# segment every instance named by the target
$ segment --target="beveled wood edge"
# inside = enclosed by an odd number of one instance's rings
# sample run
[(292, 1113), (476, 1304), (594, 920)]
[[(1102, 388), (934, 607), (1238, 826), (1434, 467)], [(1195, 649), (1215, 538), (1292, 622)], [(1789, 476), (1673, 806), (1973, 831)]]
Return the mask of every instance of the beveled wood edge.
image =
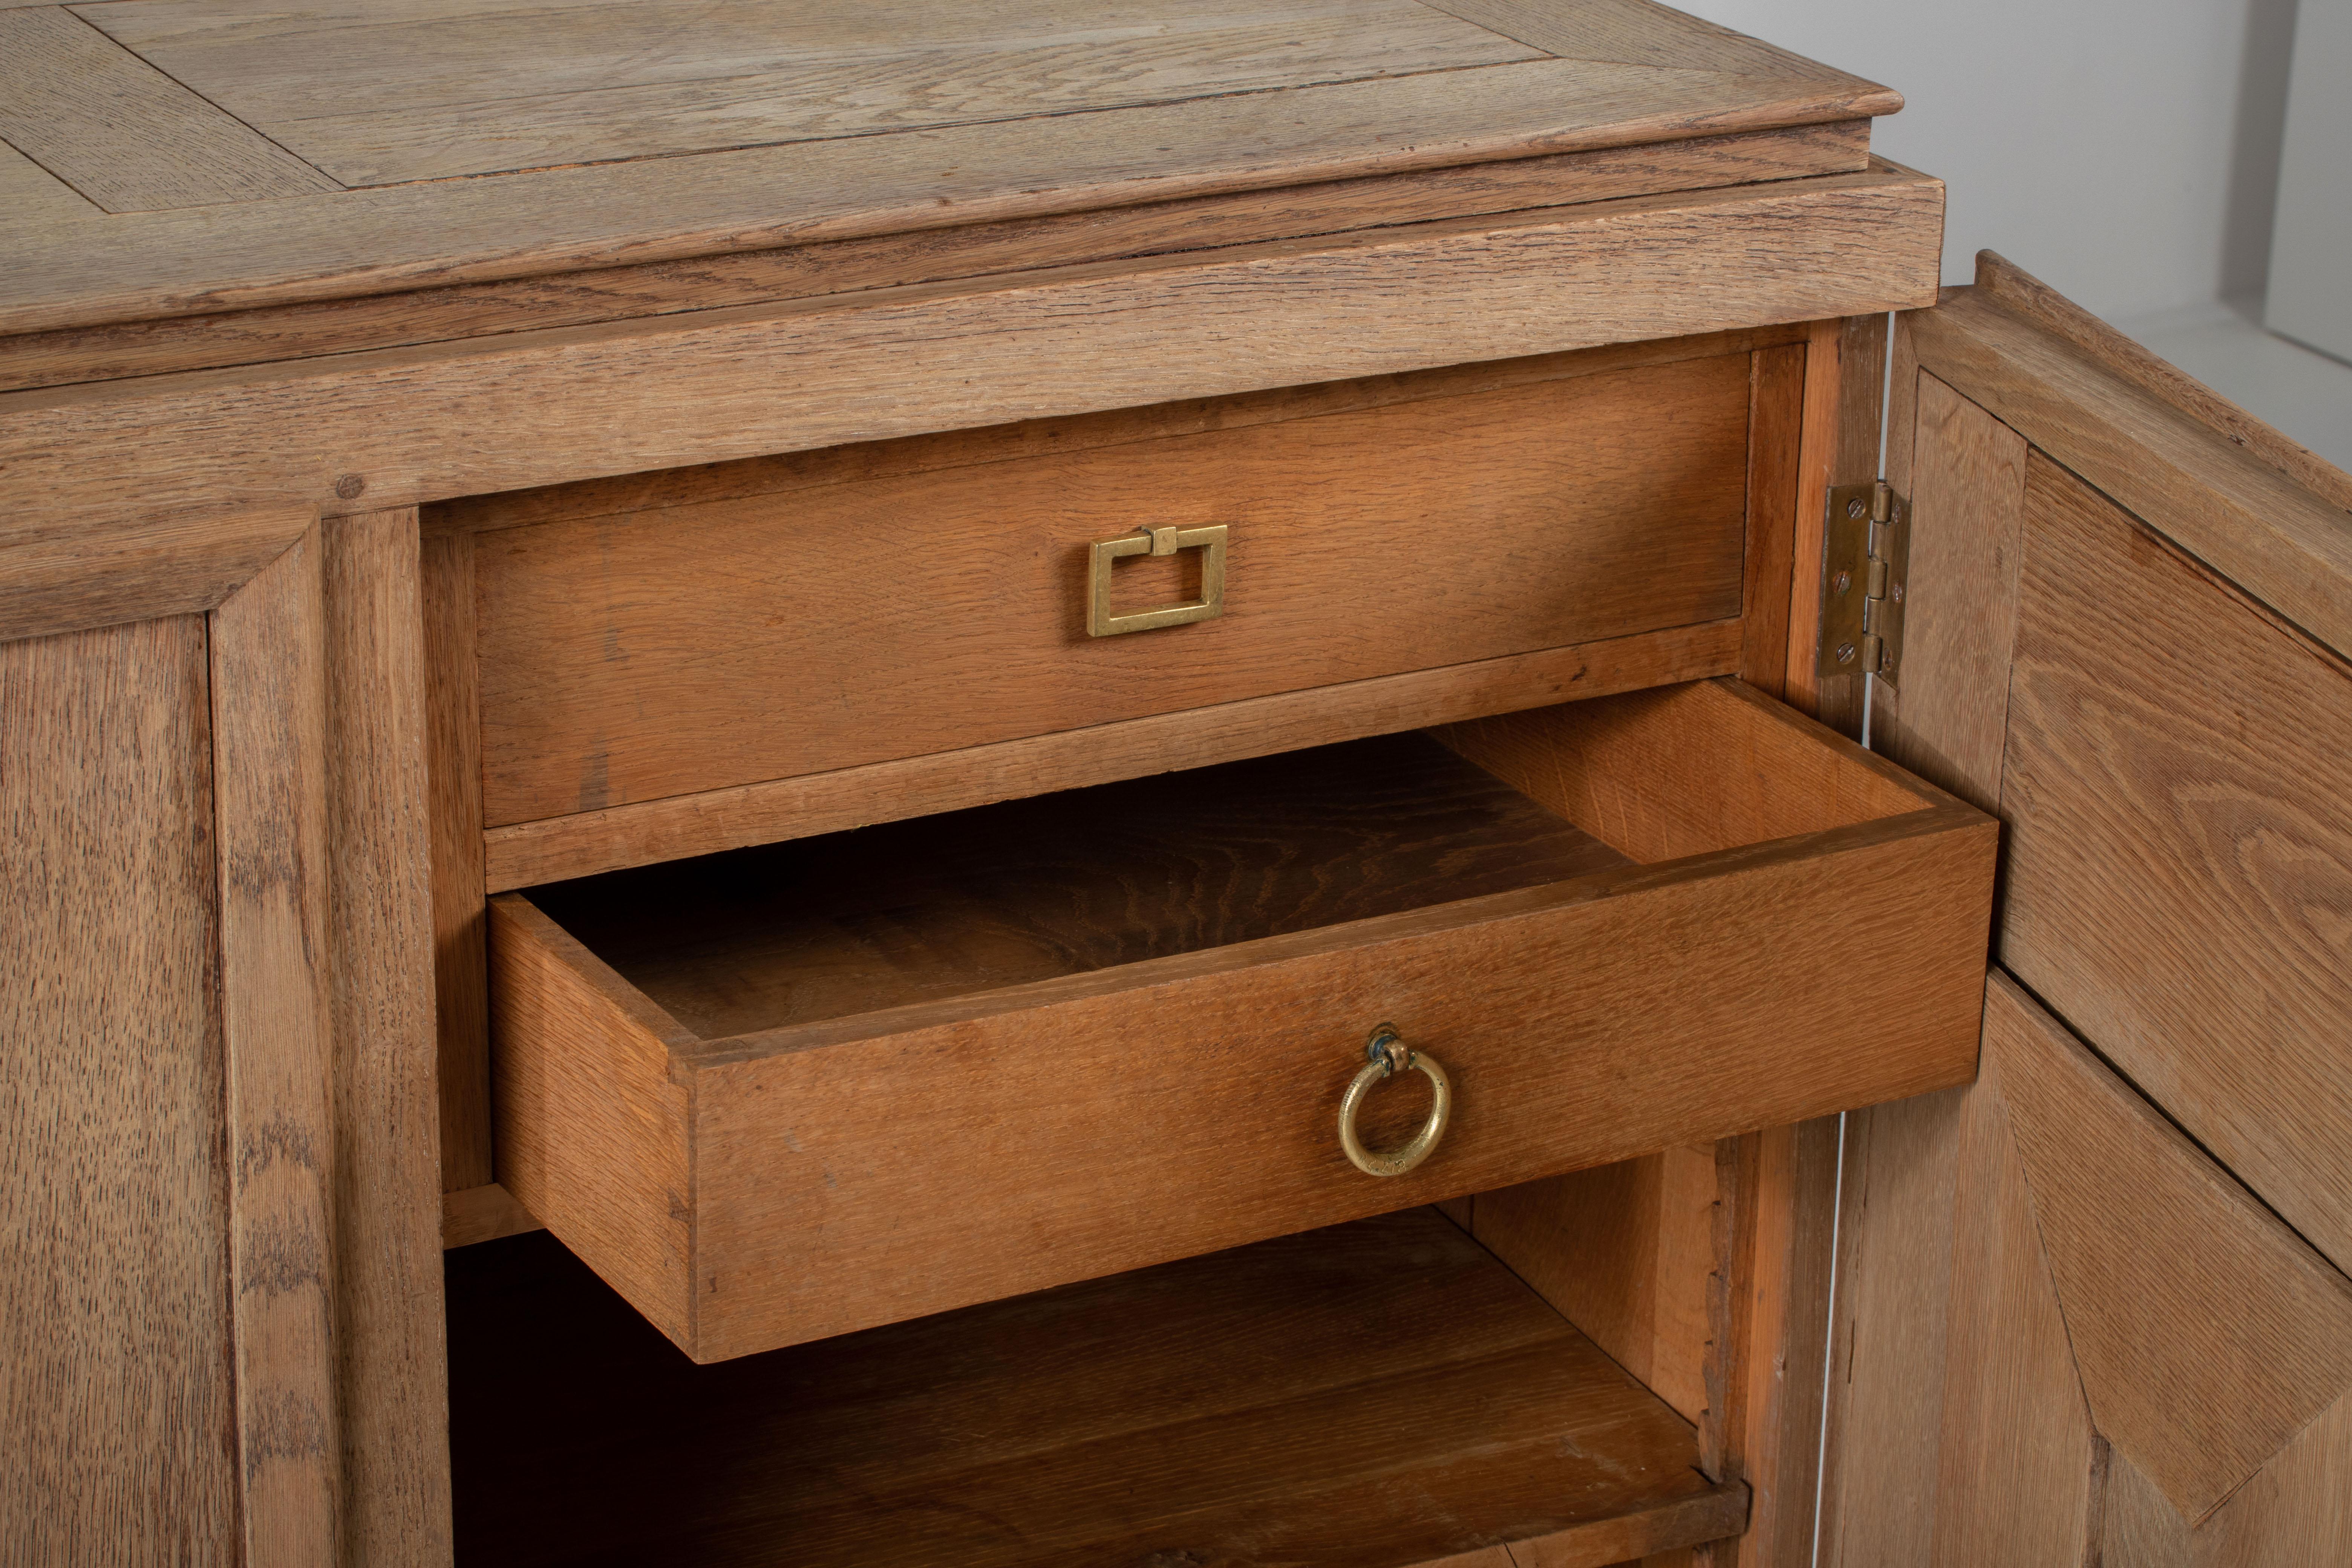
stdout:
[[(1286, 97), (1310, 124), (1318, 112), (1346, 114), (1345, 95), (1443, 72), (951, 127), (926, 133), (934, 150), (909, 171), (880, 137), (847, 137), (343, 191), (268, 203), (266, 215), (206, 210), (66, 218), (9, 255), (22, 278), (48, 279), (83, 247), (146, 242), (178, 276), (190, 251), (245, 249), (268, 256), (268, 265), (215, 261), (210, 281), (125, 283), (100, 296), (33, 289), (0, 302), (0, 332), (26, 332), (392, 292), (422, 286), (502, 280), (1085, 211), (1853, 120), (1899, 111), (1899, 93), (1829, 69), (1780, 79), (1612, 62), (1627, 72), (1737, 85), (1746, 100), (1592, 123), (1577, 120), (1572, 99), (1543, 123), (1384, 140), (1375, 153), (1280, 149), (1247, 163), (1171, 176), (1086, 158), (1084, 134), (1094, 115), (1154, 118), (1181, 142), (1230, 147), (1237, 100)], [(525, 247), (477, 236), (484, 212), (512, 206), (523, 184), (597, 192), (597, 205), (632, 215), (633, 229), (550, 234)], [(348, 235), (365, 226), (444, 237), (407, 256), (352, 255)], [(941, 192), (941, 169), (998, 172), (992, 184)], [(1470, 68), (1487, 72), (1574, 64), (1549, 58)], [(800, 211), (778, 211), (778, 191), (815, 190)], [(258, 244), (239, 226), (266, 219), (270, 229)], [(684, 181), (664, 165), (692, 164)], [(840, 198), (846, 189), (882, 194)]]
[[(1380, 677), (814, 774), (773, 780), (491, 828), (484, 833), (486, 885), (494, 893), (610, 870), (990, 804), (1034, 793), (1034, 780), (1050, 776), (1057, 788), (1098, 784), (1178, 768), (1204, 766), (1479, 716), (1728, 673), (1737, 666), (1739, 622), (1726, 620), (1477, 662)], [(633, 848), (615, 847), (623, 833), (645, 835)]]
[(2342, 510), (2268, 462), (1979, 288), (1944, 289), (1937, 306), (1897, 317), (1909, 359), (2023, 437), (2032, 447), (2340, 658), (2352, 658), (2352, 531)]
[(1996, 303), (2077, 348), (2105, 368), (2149, 393), (2235, 446), (2243, 448), (2333, 505), (2352, 510), (2352, 475), (2155, 354), (1991, 249), (1982, 249), (1976, 257), (1975, 288)]
[[(649, 500), (631, 475), (456, 498), (423, 508), (423, 535), (429, 538), (670, 510), (920, 473), (966, 468), (1335, 416), (1515, 387), (1575, 380), (1805, 342), (1812, 324), (1794, 322), (1633, 342), (1244, 392), (1213, 399), (1190, 398), (853, 442), (806, 452), (773, 454), (678, 470), (680, 489)], [(793, 466), (768, 480), (761, 472), (782, 462)]]
[(446, 1250), (547, 1228), (500, 1184), (495, 1182), (473, 1187), (448, 1191), (442, 1194), (442, 1247)]
[(1430, 1561), (1419, 1568), (1614, 1568), (1660, 1553), (1672, 1553), (1738, 1537), (1747, 1530), (1753, 1510), (1751, 1489), (1742, 1481), (1730, 1480), (1707, 1492), (1578, 1523), (1549, 1534), (1517, 1539), (1486, 1551), (1504, 1554), (1490, 1561), (1486, 1553), (1472, 1553)]
[[(1583, 294), (1584, 313), (1550, 311), (1557, 333), (1540, 351), (1726, 330), (1726, 315), (1752, 326), (1915, 303), (1932, 259), (1921, 244), (1941, 212), (1942, 184), (1874, 161), (1871, 173), (1577, 207), (1573, 216), (1530, 226), (1478, 221), (1400, 226), (1332, 245), (1310, 240), (1023, 277), (1015, 283), (876, 291), (873, 297), (709, 313), (691, 326), (635, 322), (345, 357), (301, 369), (213, 372), (0, 396), (0, 447), (27, 500), (0, 552), (0, 595), (24, 551), (106, 557), (113, 538), (169, 524), (188, 531), (179, 548), (140, 567), (150, 577), (210, 542), (236, 513), (343, 511), (405, 505), (496, 489), (836, 445), (935, 429), (1396, 372), (1486, 357), (1526, 342), (1522, 316), (1574, 282), (1561, 268), (1573, 255), (1588, 270), (1620, 252), (1704, 256), (1724, 268), (1757, 223), (1794, 229), (1816, 250), (1833, 246), (1835, 231), (1906, 213), (1904, 246), (1855, 251), (1852, 275), (1800, 265), (1748, 279), (1736, 299), (1695, 279), (1663, 300), (1609, 311), (1610, 294)], [(1293, 331), (1260, 358), (1204, 350), (1139, 357), (1120, 337), (1150, 332), (1150, 305), (1236, 311), (1225, 330), (1259, 333), (1327, 311), (1319, 294), (1372, 289), (1456, 250), (1495, 264), (1444, 270), (1470, 292), (1459, 300), (1421, 288), (1351, 332)], [(623, 374), (644, 418), (624, 443), (592, 418), (571, 443), (543, 438), (564, 424), (551, 400), (604, 398)], [(886, 369), (896, 381), (953, 374), (954, 401), (935, 409), (904, 389), (877, 396)], [(1051, 375), (977, 377), (972, 363), (982, 345)], [(81, 625), (119, 620), (103, 581), (85, 583)], [(539, 434), (502, 445), (449, 437), (520, 419)], [(91, 473), (74, 456), (96, 448), (127, 455), (127, 462)], [(668, 383), (698, 387), (698, 417), (661, 392)], [(734, 409), (711, 417), (713, 374)], [(1489, 322), (1486, 334), (1463, 341), (1463, 321)], [(1516, 300), (1507, 323), (1492, 308)]]
[[(30, 390), (492, 336), (520, 331), (662, 317), (871, 289), (1000, 277), (1048, 266), (1126, 259), (1234, 245), (1364, 232), (1416, 222), (1549, 210), (1625, 197), (1618, 165), (1645, 167), (1649, 195), (1724, 189), (1867, 170), (1871, 121), (1857, 118), (1270, 188), (782, 247), (694, 258), (691, 281), (677, 279), (682, 262), (647, 262), (567, 273), (419, 287), (397, 293), (289, 303), (0, 336), (0, 391)], [(1656, 171), (1660, 158), (1686, 162), (1680, 173)], [(551, 283), (567, 297), (561, 306), (546, 300)]]
[(671, 1046), (671, 1080), (686, 1088), (698, 1071), (1091, 997), (1310, 959), (1472, 925), (1528, 918), (1567, 908), (1772, 868), (1788, 862), (1829, 859), (1908, 840), (1961, 833), (1998, 834), (1997, 821), (1958, 801), (1900, 815), (1647, 865), (1627, 865), (1526, 889), (1492, 894), (950, 998), (930, 1000), (843, 1017)]

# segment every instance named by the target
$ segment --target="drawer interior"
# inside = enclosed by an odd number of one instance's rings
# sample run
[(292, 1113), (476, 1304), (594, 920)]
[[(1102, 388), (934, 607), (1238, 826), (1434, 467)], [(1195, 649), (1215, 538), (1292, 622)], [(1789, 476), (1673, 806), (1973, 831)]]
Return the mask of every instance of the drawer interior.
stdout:
[(530, 901), (687, 1032), (708, 1040), (833, 1022), (1547, 886), (1606, 871), (1927, 808), (1920, 794), (1785, 724), (1721, 722), (1763, 715), (1726, 686), (1705, 684), (1285, 753), (587, 878), (530, 891)]
[(690, 1032), (712, 1039), (961, 996), (1555, 882), (1629, 863), (1625, 856), (1424, 734), (1363, 740), (591, 878), (532, 893), (538, 907)]
[(1748, 1510), (1746, 1487), (1704, 1475), (1696, 1429), (1436, 1210), (1418, 1208), (708, 1367), (694, 1367), (549, 1237), (526, 1237), (449, 1255), (450, 1347), (458, 1560), (513, 1566), (636, 1563), (845, 1568), (915, 1563), (1074, 1568), (1117, 1564), (1404, 1568), (1514, 1542), (1543, 1563), (1601, 1563), (1738, 1534)]

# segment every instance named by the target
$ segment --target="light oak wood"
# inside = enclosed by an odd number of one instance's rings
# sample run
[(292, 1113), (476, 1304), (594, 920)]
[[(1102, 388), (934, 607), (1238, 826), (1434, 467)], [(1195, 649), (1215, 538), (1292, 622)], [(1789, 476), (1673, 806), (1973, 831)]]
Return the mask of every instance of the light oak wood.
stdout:
[[(872, 135), (291, 198), (214, 211), (40, 223), (5, 232), (11, 265), (0, 272), (0, 331), (39, 331), (699, 257), (847, 238), (1809, 124), (1853, 121), (1900, 107), (1896, 94), (1820, 69), (1762, 72), (1546, 59), (1284, 91), (1239, 93), (1090, 114), (1046, 114), (905, 135)], [(310, 35), (309, 69), (332, 67), (341, 32)], [(484, 61), (494, 71), (512, 68), (502, 51)]]
[(229, 1249), (236, 1309), (233, 1354), (237, 1380), (246, 1563), (289, 1567), (334, 1560), (342, 1550), (342, 1449), (336, 1358), (335, 1184), (339, 1163), (333, 1113), (332, 919), (326, 792), (328, 706), (321, 544), (314, 530), (226, 600), (210, 619), (221, 915), (220, 965), (231, 1163)]
[(0, 1425), (7, 1434), (6, 1481), (0, 1485), (0, 1559), (21, 1563), (239, 1564), (237, 1393), (226, 1346), (233, 1336), (224, 1064), (214, 955), (216, 902), (205, 626), (186, 617), (0, 646), (0, 931), (8, 983), (0, 988)]
[(1946, 797), (1905, 777), (1898, 770), (1736, 681), (1712, 681), (1633, 693), (1592, 705), (1569, 705), (1452, 725), (1435, 731), (1450, 747), (1643, 864), (1798, 836), (1917, 809)]
[[(656, 1307), (656, 1321), (694, 1313), (680, 1342), (706, 1360), (1394, 1205), (1452, 1195), (1930, 1086), (1973, 1055), (1977, 940), (1990, 842), (1984, 818), (1901, 789), (1868, 819), (1755, 848), (1741, 847), (992, 992), (699, 1043), (519, 898), (493, 903), (493, 996), (498, 1002), (501, 1181), (635, 1299), (647, 1294), (638, 1259), (649, 1246), (675, 1257), (675, 1225), (694, 1226), (694, 1297)], [(1343, 1164), (1325, 1120), (1356, 1047), (1333, 1046), (1358, 1019), (1394, 1019), (1446, 1063), (1462, 1087), (1445, 1157), (1378, 1188)], [(1758, 943), (1754, 931), (1838, 927), (1865, 919), (1910, 980), (1916, 1008), (1895, 1026), (1855, 1005), (1834, 942)], [(1151, 1122), (1223, 1127), (1218, 1201), (1168, 1205), (1156, 1142), (1124, 1131), (1114, 1107), (1151, 1104)], [(1756, 700), (1727, 697), (1716, 705), (1714, 754), (1769, 756), (1786, 720)], [(936, 1142), (971, 1150), (952, 1210), (912, 1192), (941, 1170), (890, 1152)], [(1184, 1049), (1121, 1056), (1110, 1079), (1091, 1063), (1142, 1016)], [(692, 1206), (673, 1210), (662, 1177), (611, 1175), (635, 1163), (674, 1170), (692, 1142)], [(621, 1128), (659, 1130), (659, 1152), (616, 1162), (610, 1152)], [(1837, 764), (1892, 790), (1861, 753), (1816, 731)], [(593, 1184), (632, 1180), (627, 1238), (603, 1233), (623, 1208)], [(866, 1087), (879, 1071), (895, 1082), (885, 1129)], [(1559, 710), (1606, 726), (1609, 699)], [(1729, 770), (1702, 770), (1658, 787), (1707, 787)], [(1081, 1192), (1022, 1172), (1086, 1172)], [(998, 1228), (1030, 1239), (1017, 1251), (985, 1245)], [(1297, 1110), (1258, 1085), (1297, 1085)], [(992, 1195), (971, 1202), (971, 1178), (984, 1171)], [(593, 1167), (551, 1174), (555, 1158)], [(1771, 994), (1769, 1023), (1748, 1000)]]
[(1979, 292), (2085, 353), (2100, 365), (2184, 413), (2337, 507), (2352, 509), (2352, 476), (2169, 364), (1994, 252), (1987, 250), (1978, 254), (1975, 282)]
[(316, 47), (306, 18), (220, 17), (207, 7), (131, 0), (86, 12), (94, 26), (292, 148), (348, 185), (373, 185), (952, 126), (1458, 69), (1541, 58), (1541, 52), (1407, 0), (1192, 0), (1182, 8), (1120, 16), (1085, 12), (1060, 0), (1012, 0), (982, 9), (905, 5), (882, 8), (830, 0), (779, 10), (749, 3), (696, 8), (653, 0), (629, 6), (394, 5), (364, 14), (336, 29), (331, 51)]
[[(936, 285), (697, 315), (691, 327), (620, 323), (346, 356), (302, 371), (231, 370), (0, 395), (0, 459), (8, 462), (14, 502), (0, 532), (0, 578), (17, 551), (102, 553), (118, 536), (172, 519), (195, 548), (259, 503), (354, 510), (538, 484), (1095, 408), (1831, 315), (1915, 301), (1931, 268), (1941, 185), (1888, 169), (1712, 194), (1586, 205), (1557, 223), (1405, 226), (1348, 240), (1307, 240), (1027, 276), (1019, 286)], [(100, 479), (71, 456), (100, 447), (127, 455)], [(1335, 321), (1333, 288), (1357, 302)], [(451, 437), (499, 430), (497, 443)]]
[(2168, 1500), (2128, 1459), (2100, 1439), (2104, 1463), (2095, 1467), (2093, 1483), (2099, 1490), (2093, 1506), (2096, 1521), (2095, 1543), (2101, 1563), (2130, 1564), (2134, 1568), (2192, 1568), (2194, 1547), (2189, 1531)]
[[(1940, 1425), (1944, 1435), (1935, 1506), (1933, 1562), (1939, 1568), (1997, 1563), (2078, 1563), (2095, 1536), (2092, 1518), (2095, 1437), (2070, 1349), (2066, 1321), (2038, 1231), (2036, 1197), (2011, 1134), (2002, 1058), (1989, 1048), (1987, 1066), (1967, 1096), (1960, 1121), (1948, 1351)], [(1989, 1036), (2005, 1026), (1989, 1022)]]
[(603, 1276), (674, 1340), (689, 1339), (694, 1296), (689, 1229), (697, 1191), (684, 1130), (692, 1109), (689, 1090), (669, 1081), (669, 1047), (693, 1044), (693, 1037), (525, 901), (509, 896), (491, 904), (491, 1034), (499, 1041), (562, 1040), (562, 1056), (508, 1047), (494, 1057), (493, 1106), (499, 1182), (528, 1212), (559, 1217), (567, 1246), (593, 1261)]
[(1411, 729), (1463, 717), (1727, 674), (1736, 666), (1738, 624), (1728, 621), (1283, 694), (892, 762), (496, 828), (484, 834), (487, 888), (497, 892), (635, 866), (981, 805), (1061, 788), (1072, 788)]
[(1776, 698), (1785, 694), (1791, 626), (1790, 618), (1794, 542), (1802, 531), (1797, 516), (1804, 505), (1798, 477), (1808, 351), (1802, 344), (1789, 344), (1757, 351), (1751, 357), (1751, 392), (1748, 437), (1747, 518), (1739, 679), (1751, 688)]
[[(1885, 314), (1847, 317), (1840, 325), (1835, 348), (1838, 368), (1835, 423), (1823, 481), (1830, 487), (1863, 483), (1888, 475), (1879, 458), (1887, 385), (1888, 326)], [(1816, 676), (1811, 711), (1827, 726), (1855, 738), (1861, 734), (1866, 678), (1860, 675)], [(1808, 605), (1817, 603), (1820, 590), (1818, 563), (1807, 567), (1814, 580), (1809, 586), (1801, 573), (1794, 590)], [(1808, 500), (1800, 503), (1822, 516), (1825, 530), (1825, 509)], [(1818, 637), (1813, 638), (1813, 657), (1818, 657)]]
[[(1749, 358), (1736, 354), (1300, 420), (737, 500), (477, 535), (483, 820), (495, 826), (1325, 686), (1733, 617), (1740, 613)], [(1087, 544), (1151, 526), (1228, 525), (1223, 617), (1139, 635), (1089, 638), (1085, 621)], [(1131, 608), (1191, 597), (1182, 559), (1171, 573), (1114, 569), (1114, 604)]]
[(1471, 1199), (1471, 1228), (1476, 1238), (1621, 1364), (1694, 1424), (1706, 1405), (1700, 1365), (1706, 1341), (1706, 1279), (1713, 1266), (1712, 1216), (1716, 1195), (1714, 1153), (1711, 1146), (1684, 1145), (1640, 1158), (1481, 1193)]
[[(1854, 120), (1223, 195), (623, 267), (0, 337), (0, 391), (231, 365), (739, 306), (817, 295), (1391, 225), (1863, 170), (1867, 164), (1870, 121)], [(0, 147), (0, 188), (17, 199), (88, 207), (66, 186)]]
[(1899, 689), (1881, 687), (1873, 716), (1873, 747), (1924, 776), (1938, 780), (1984, 810), (1999, 808), (2018, 612), (2018, 574), (2023, 558), (2027, 449), (2023, 439), (1932, 375), (1921, 372), (1916, 382), (1908, 495), (1912, 504), (1911, 589), (1906, 617), (1906, 666)]
[(971, 427), (929, 431), (920, 435), (456, 499), (427, 509), (426, 532), (480, 531), (716, 502), (778, 497), (786, 493), (986, 465), (1094, 451), (1161, 438), (1243, 430), (1253, 426), (1372, 411), (1428, 399), (1516, 388), (1736, 354), (1805, 340), (1807, 325), (1790, 324), (1621, 343), (1339, 381), (1276, 386), (1215, 398), (1190, 399)]
[(2330, 907), (2352, 847), (2347, 757), (2352, 757), (2352, 668), (2159, 541), (2087, 487), (2036, 456), (2029, 468), (2026, 550), (2002, 799), (2011, 835), (2000, 951), (2009, 968), (2338, 1268), (2352, 1262), (2352, 1215), (2340, 1199), (2352, 1182), (2352, 1045), (2340, 1023), (2352, 1013), (2352, 974)]
[(15, 639), (213, 609), (288, 547), (314, 521), (311, 508), (205, 519), (194, 523), (169, 521), (102, 530), (95, 535), (63, 533), (37, 544), (0, 551), (0, 637)]
[[(539, 1237), (452, 1255), (457, 1356), (457, 1455), (481, 1508), (460, 1537), (468, 1552), (519, 1565), (576, 1562), (612, 1552), (674, 1563), (1082, 1564), (1194, 1559), (1235, 1564), (1444, 1563), (1509, 1542), (1504, 1564), (1587, 1564), (1738, 1529), (1747, 1500), (1696, 1474), (1692, 1429), (1445, 1220), (1419, 1209), (699, 1372), (688, 1366), (576, 1263)], [(641, 1506), (648, 1486), (674, 1501), (664, 1510)], [(593, 1388), (575, 1376), (583, 1363), (604, 1371)]]
[(1998, 1067), (2007, 1117), (2028, 1181), (2084, 1394), (2100, 1432), (2191, 1521), (2200, 1521), (2352, 1384), (2352, 1285), (2108, 1069), (2017, 985), (1996, 972), (1987, 994), (1986, 1058)]
[(2342, 1479), (2352, 1470), (2352, 1401), (2339, 1399), (2289, 1443), (2207, 1520), (2195, 1541), (2198, 1568), (2254, 1568), (2273, 1563), (2326, 1563), (2342, 1560), (2352, 1548), (2352, 1511)]
[(1542, 0), (1444, 0), (1440, 9), (1551, 53), (1567, 58), (1749, 74), (1801, 76), (1823, 72), (1827, 68), (1757, 38), (1644, 0), (1583, 0), (1573, 5), (1549, 4)]
[(335, 1317), (344, 1553), (354, 1562), (436, 1560), (450, 1550), (445, 1350), (441, 1318), (439, 1098), (436, 1091), (424, 647), (415, 511), (410, 509), (336, 520), (321, 529), (328, 754), (309, 787), (324, 789), (331, 864)]
[[(1843, 333), (1839, 321), (1824, 320), (1812, 322), (1808, 344), (1805, 391), (1796, 468), (1800, 501), (1795, 519), (1790, 557), (1801, 568), (1792, 572), (1787, 673), (1783, 695), (1797, 707), (1811, 710), (1820, 704), (1820, 680), (1816, 661), (1822, 611), (1819, 563), (1825, 552), (1825, 512), (1810, 498), (1825, 496), (1841, 453), (1843, 367), (1839, 359)], [(1799, 628), (1814, 631), (1810, 640)]]
[(2343, 510), (2177, 407), (1979, 293), (1971, 292), (1907, 319), (1923, 360), (1937, 376), (2011, 427), (2057, 463), (2343, 656), (2352, 651), (2352, 531), (2346, 531)]
[[(0, 196), (11, 211), (35, 214), (43, 218), (88, 216), (99, 210), (70, 186), (15, 148), (0, 142)], [(0, 386), (16, 384), (0, 380)]]
[(465, 534), (439, 534), (421, 541), (419, 556), (427, 784), (431, 802), (426, 826), (430, 840), (441, 1186), (450, 1194), (484, 1186), (492, 1177), (485, 919), (485, 876), (480, 778), (481, 724), (476, 658), (476, 592), (473, 538)]
[(471, 1188), (444, 1192), (442, 1205), (442, 1237), (445, 1248), (461, 1247), (545, 1228), (502, 1186), (492, 1183)]
[(213, 205), (339, 190), (339, 183), (107, 37), (88, 11), (54, 5), (1, 9), (0, 134), (109, 214)]

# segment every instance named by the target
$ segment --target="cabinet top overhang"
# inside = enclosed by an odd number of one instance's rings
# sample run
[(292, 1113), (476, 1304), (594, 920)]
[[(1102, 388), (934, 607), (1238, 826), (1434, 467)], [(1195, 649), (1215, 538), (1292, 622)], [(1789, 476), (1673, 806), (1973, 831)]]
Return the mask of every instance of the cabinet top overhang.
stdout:
[[(0, 333), (88, 327), (647, 264), (1449, 170), (1551, 156), (1843, 126), (1853, 134), (1792, 139), (1777, 165), (1727, 164), (1721, 184), (1860, 169), (1871, 118), (1901, 107), (1895, 92), (1644, 0), (361, 0), (289, 5), (256, 0), (99, 0), (0, 9)], [(1617, 172), (1612, 195), (1643, 194), (1634, 168)], [(1686, 170), (1659, 174), (1653, 189), (1690, 189)], [(1053, 262), (1090, 259), (1063, 236)], [(1134, 253), (1108, 234), (1097, 258)]]

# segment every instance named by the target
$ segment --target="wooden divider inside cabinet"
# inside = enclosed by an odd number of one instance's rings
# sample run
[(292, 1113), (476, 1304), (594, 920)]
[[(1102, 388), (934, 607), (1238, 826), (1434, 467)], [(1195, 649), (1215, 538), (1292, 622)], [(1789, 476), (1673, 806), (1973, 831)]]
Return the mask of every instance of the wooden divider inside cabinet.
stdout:
[[(1990, 822), (1735, 682), (1706, 682), (1454, 725), (1433, 732), (1455, 756), (1408, 737), (597, 879), (493, 903), (492, 988), (500, 1182), (697, 1360), (717, 1360), (1964, 1081), (1971, 1070), (1992, 842)], [(1340, 1153), (1333, 1113), (1372, 1026), (1387, 1021), (1444, 1064), (1456, 1086), (1453, 1124), (1439, 1152), (1405, 1177), (1368, 1179)], [(1852, 980), (1853, 931), (1867, 931), (1874, 966), (1903, 973), (1912, 1005), (1890, 1018)]]

